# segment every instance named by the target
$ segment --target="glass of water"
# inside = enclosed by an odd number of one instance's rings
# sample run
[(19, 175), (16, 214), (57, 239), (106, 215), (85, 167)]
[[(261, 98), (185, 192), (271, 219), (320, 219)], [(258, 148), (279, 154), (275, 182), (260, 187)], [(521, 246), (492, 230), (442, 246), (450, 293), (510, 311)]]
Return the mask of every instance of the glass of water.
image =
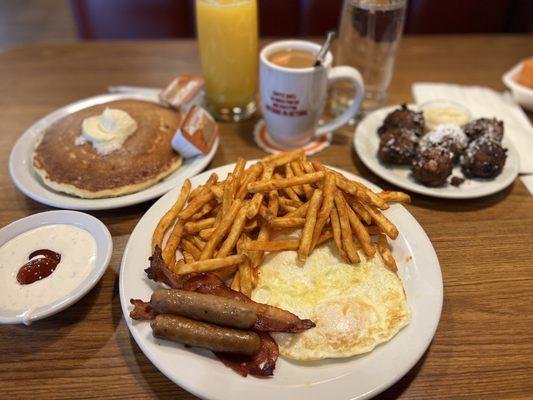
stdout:
[[(350, 65), (359, 70), (363, 76), (365, 87), (365, 96), (360, 109), (363, 114), (378, 108), (384, 104), (387, 98), (387, 91), (392, 79), (395, 57), (403, 30), (407, 0), (344, 0), (344, 4), (341, 19), (335, 59), (338, 65)], [(332, 86), (330, 96), (330, 109), (333, 114), (338, 114), (346, 110), (353, 97), (353, 86), (348, 82), (339, 81)]]

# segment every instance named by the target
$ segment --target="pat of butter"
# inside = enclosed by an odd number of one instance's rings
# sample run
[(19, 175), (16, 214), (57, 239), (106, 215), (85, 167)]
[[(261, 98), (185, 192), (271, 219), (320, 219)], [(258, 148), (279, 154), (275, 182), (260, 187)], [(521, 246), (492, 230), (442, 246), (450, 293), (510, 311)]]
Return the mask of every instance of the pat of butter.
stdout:
[(138, 127), (137, 122), (126, 112), (122, 110), (106, 108), (102, 114), (86, 118), (83, 121), (81, 127), (82, 135), (75, 140), (75, 145), (81, 145), (89, 141), (93, 146), (99, 155), (106, 155), (121, 148), (128, 137), (134, 133)]
[(216, 139), (219, 135), (218, 131), (218, 127), (213, 117), (204, 109), (198, 106), (194, 105), (189, 110), (183, 119), (179, 127), (172, 140), (172, 147), (185, 158), (188, 158), (203, 154), (208, 154), (212, 148)]
[(436, 108), (429, 108), (424, 111), (425, 126), (428, 131), (434, 130), (438, 125), (445, 124), (455, 124), (461, 126), (465, 125), (469, 120), (469, 115), (466, 111), (459, 108), (447, 107), (440, 108), (434, 107)]

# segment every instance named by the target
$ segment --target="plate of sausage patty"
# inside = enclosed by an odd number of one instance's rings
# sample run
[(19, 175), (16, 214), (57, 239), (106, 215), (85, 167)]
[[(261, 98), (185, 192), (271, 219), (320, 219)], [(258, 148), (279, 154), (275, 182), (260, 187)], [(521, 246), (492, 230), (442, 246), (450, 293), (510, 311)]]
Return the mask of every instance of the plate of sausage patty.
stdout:
[[(274, 399), (282, 400), (307, 398), (320, 399), (364, 399), (371, 398), (394, 384), (412, 368), (428, 348), (438, 326), (443, 300), (443, 287), (440, 266), (431, 242), (422, 228), (412, 215), (401, 204), (393, 204), (382, 213), (397, 227), (399, 234), (390, 246), (398, 267), (398, 275), (402, 282), (411, 312), (411, 321), (391, 339), (364, 354), (343, 358), (332, 358), (315, 361), (296, 361), (280, 356), (277, 360), (272, 376), (261, 378), (250, 375), (243, 377), (224, 365), (211, 351), (156, 338), (149, 323), (132, 319), (130, 315), (133, 309), (130, 299), (150, 299), (153, 292), (164, 286), (149, 279), (145, 271), (148, 266), (153, 267), (148, 260), (152, 253), (152, 235), (160, 219), (172, 207), (181, 192), (180, 185), (160, 199), (145, 213), (131, 234), (122, 259), (119, 282), (120, 300), (125, 320), (134, 339), (141, 350), (162, 373), (179, 386), (198, 397), (208, 399)], [(214, 171), (222, 179), (234, 169), (234, 164), (210, 170), (191, 179), (191, 190), (204, 183)], [(362, 178), (341, 170), (333, 169), (349, 179), (359, 181), (376, 192), (381, 189)], [(173, 326), (160, 326), (171, 331)]]
[(519, 164), (519, 156), (511, 142), (505, 137), (503, 123), (491, 118), (481, 118), (471, 121), (462, 127), (446, 124), (438, 126), (431, 132), (424, 132), (424, 120), (419, 106), (412, 104), (385, 107), (368, 114), (357, 126), (353, 141), (356, 153), (364, 165), (381, 178), (404, 189), (417, 193), (440, 198), (463, 199), (482, 197), (501, 191), (514, 182), (518, 174)]

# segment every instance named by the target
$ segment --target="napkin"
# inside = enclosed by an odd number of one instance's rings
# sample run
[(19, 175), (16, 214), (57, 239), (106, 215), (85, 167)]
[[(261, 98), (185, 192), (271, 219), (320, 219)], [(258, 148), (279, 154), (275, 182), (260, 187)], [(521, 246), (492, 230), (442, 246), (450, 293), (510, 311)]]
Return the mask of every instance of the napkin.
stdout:
[(488, 117), (495, 117), (504, 121), (505, 136), (510, 140), (519, 153), (520, 161), (519, 173), (524, 174), (533, 174), (533, 127), (524, 112), (514, 101), (509, 93), (502, 94), (488, 88), (476, 86), (463, 86), (454, 84), (436, 83), (415, 83), (412, 87), (413, 96), (418, 104), (433, 100), (449, 100), (461, 104), (470, 110), (473, 118)]

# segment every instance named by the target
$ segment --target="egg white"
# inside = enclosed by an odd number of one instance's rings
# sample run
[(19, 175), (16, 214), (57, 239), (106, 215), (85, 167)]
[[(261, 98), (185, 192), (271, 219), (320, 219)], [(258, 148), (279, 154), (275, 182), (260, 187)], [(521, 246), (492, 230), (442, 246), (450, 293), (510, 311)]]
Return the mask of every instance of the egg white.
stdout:
[(288, 251), (267, 255), (261, 267), (258, 283), (252, 294), (252, 300), (286, 309), (302, 318), (308, 318), (316, 322), (316, 327), (298, 334), (278, 333), (273, 335), (280, 348), (280, 353), (287, 358), (302, 360), (315, 360), (329, 358), (347, 357), (371, 351), (379, 344), (388, 341), (403, 327), (410, 323), (411, 313), (400, 277), (387, 268), (379, 254), (370, 259), (361, 254), (361, 262), (356, 265), (347, 264), (338, 255), (332, 242), (315, 249), (302, 267), (297, 263), (296, 252)]

